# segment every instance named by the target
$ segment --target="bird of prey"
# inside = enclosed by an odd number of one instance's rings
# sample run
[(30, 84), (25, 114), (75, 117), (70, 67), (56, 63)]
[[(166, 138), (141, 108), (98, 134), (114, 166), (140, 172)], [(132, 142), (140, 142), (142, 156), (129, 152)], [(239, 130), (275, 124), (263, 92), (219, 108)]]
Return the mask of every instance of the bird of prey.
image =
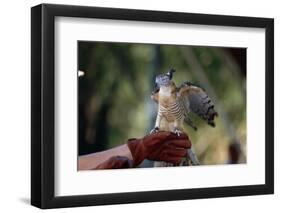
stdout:
[[(214, 105), (204, 89), (196, 85), (189, 82), (184, 82), (178, 88), (172, 80), (175, 69), (170, 69), (168, 73), (156, 76), (156, 88), (152, 93), (151, 97), (154, 101), (158, 103), (158, 111), (155, 126), (151, 131), (151, 133), (161, 130), (174, 132), (179, 135), (184, 131), (183, 125), (185, 121), (189, 125), (195, 130), (197, 130), (197, 128), (193, 123), (189, 115), (191, 111), (196, 114), (207, 122), (210, 126), (215, 127), (214, 118), (219, 114), (214, 110)], [(187, 158), (190, 159), (192, 165), (199, 165), (199, 162), (197, 158), (192, 149), (188, 149)]]

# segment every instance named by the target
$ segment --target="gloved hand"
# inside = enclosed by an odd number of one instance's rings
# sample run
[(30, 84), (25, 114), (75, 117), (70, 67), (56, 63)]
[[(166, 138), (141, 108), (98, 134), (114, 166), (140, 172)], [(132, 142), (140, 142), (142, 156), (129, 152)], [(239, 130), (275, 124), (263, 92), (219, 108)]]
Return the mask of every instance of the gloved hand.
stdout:
[(128, 159), (127, 157), (121, 156), (113, 156), (104, 162), (100, 164), (95, 168), (93, 169), (117, 169), (126, 168), (130, 168), (134, 165), (133, 164), (132, 160)]
[(161, 131), (148, 135), (140, 139), (129, 139), (127, 143), (132, 155), (133, 159), (133, 166), (136, 167), (145, 159), (156, 161), (163, 161), (175, 164), (176, 165), (180, 163), (182, 158), (187, 155), (187, 151), (191, 146), (191, 142), (186, 134), (180, 134), (180, 136), (176, 135), (177, 134), (170, 132)]

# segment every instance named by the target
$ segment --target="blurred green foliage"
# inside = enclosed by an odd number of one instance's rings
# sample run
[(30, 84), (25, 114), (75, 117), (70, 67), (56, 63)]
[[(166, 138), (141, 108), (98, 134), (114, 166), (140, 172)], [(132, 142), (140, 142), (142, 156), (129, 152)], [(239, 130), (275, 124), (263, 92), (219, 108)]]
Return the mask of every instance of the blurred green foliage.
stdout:
[(144, 137), (154, 125), (158, 106), (149, 98), (154, 86), (154, 79), (157, 74), (166, 73), (169, 68), (175, 68), (174, 82), (179, 85), (184, 81), (189, 81), (198, 84), (204, 88), (204, 81), (198, 77), (194, 64), (184, 53), (186, 49), (194, 56), (193, 60), (202, 70), (208, 82), (208, 87), (212, 89), (214, 94), (209, 94), (211, 98), (216, 98), (215, 106), (220, 106), (217, 110), (220, 116), (216, 120), (217, 128), (212, 128), (195, 116), (191, 116), (198, 127), (198, 132), (187, 126), (185, 128), (192, 141), (196, 153), (202, 164), (221, 164), (230, 162), (233, 154), (231, 150), (233, 144), (238, 144), (239, 160), (233, 163), (246, 163), (246, 49), (232, 48), (205, 47), (166, 45), (89, 42), (79, 41), (78, 49), (79, 70), (84, 71), (85, 75), (79, 78), (79, 155), (100, 151), (125, 143), (128, 138)]

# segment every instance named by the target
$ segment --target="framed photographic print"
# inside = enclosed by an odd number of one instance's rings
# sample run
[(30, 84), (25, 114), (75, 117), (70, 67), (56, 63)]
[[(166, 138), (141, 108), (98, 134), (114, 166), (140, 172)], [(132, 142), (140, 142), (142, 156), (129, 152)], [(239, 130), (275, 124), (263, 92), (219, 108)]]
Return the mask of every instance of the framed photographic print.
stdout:
[(244, 17), (186, 13), (43, 4), (31, 8), (31, 59), (32, 130), (31, 151), (31, 204), (41, 208), (52, 208), (191, 199), (266, 194), (274, 193), (274, 20), (269, 18)]

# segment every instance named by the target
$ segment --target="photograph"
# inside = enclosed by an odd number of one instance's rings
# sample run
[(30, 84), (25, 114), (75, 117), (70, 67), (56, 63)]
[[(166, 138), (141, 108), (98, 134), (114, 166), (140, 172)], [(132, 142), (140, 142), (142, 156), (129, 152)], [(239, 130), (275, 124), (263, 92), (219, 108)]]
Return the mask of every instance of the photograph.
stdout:
[(77, 68), (78, 94), (78, 145), (77, 170), (121, 169), (188, 166), (204, 166), (238, 164), (247, 164), (247, 119), (246, 104), (247, 48), (230, 47), (198, 46), (167, 44), (123, 43), (119, 42), (84, 41), (79, 40), (77, 44), (78, 63)]
[[(274, 194), (274, 137), (275, 114), (274, 109), (274, 18), (252, 13), (252, 9), (244, 13), (211, 11), (213, 5), (208, 5), (205, 10), (178, 10), (155, 7), (144, 8), (102, 7), (97, 6), (52, 4), (44, 3), (31, 7), (31, 91), (31, 135), (30, 186), (30, 204), (42, 209), (123, 204), (154, 202), (172, 201), (202, 199), (232, 197)], [(252, 208), (257, 202), (253, 200), (248, 207)], [(226, 204), (222, 209), (228, 208), (232, 204)], [(198, 209), (197, 201), (194, 210)]]

